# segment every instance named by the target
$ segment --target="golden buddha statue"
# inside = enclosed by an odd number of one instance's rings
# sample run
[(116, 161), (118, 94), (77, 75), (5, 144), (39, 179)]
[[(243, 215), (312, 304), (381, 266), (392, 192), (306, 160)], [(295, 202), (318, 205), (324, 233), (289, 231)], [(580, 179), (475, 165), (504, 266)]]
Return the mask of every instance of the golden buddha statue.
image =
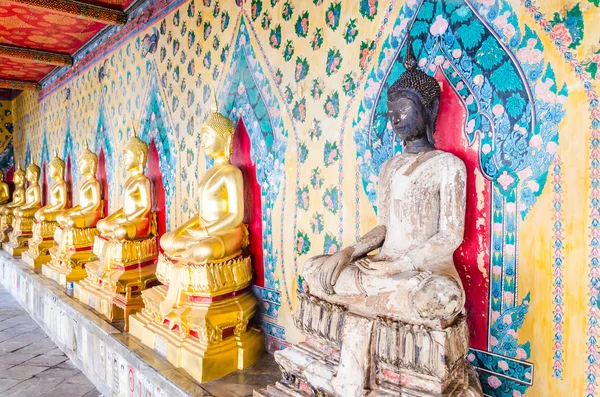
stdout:
[(257, 301), (251, 291), (252, 269), (250, 256), (244, 251), (248, 244), (248, 233), (244, 222), (244, 195), (242, 171), (230, 163), (234, 130), (234, 124), (215, 108), (201, 129), (202, 146), (206, 155), (214, 159), (214, 164), (201, 179), (199, 187), (200, 212), (182, 226), (162, 236), (160, 243), (163, 252), (159, 256), (157, 277), (164, 284), (142, 292), (145, 307), (143, 311), (132, 316), (130, 332), (148, 346), (156, 349), (172, 363), (186, 370), (201, 383), (247, 367), (255, 361), (263, 350), (263, 337), (261, 333), (249, 328), (248, 323), (257, 311)]
[(17, 163), (16, 170), (13, 177), (13, 181), (15, 184), (15, 189), (12, 197), (12, 201), (4, 205), (0, 206), (0, 242), (4, 243), (8, 241), (8, 234), (12, 229), (13, 211), (25, 202), (25, 172), (20, 168), (20, 164)]
[(2, 205), (8, 203), (11, 197), (10, 194), (10, 190), (8, 185), (4, 180), (4, 174), (2, 170), (0, 170), (0, 205)]
[(34, 269), (38, 269), (50, 259), (49, 250), (52, 246), (54, 242), (53, 236), (57, 225), (56, 219), (58, 215), (68, 207), (69, 203), (67, 188), (67, 184), (64, 179), (65, 163), (55, 151), (55, 155), (48, 165), (48, 170), (52, 183), (49, 194), (49, 203), (45, 206), (37, 210), (34, 214), (34, 221), (32, 229), (33, 236), (29, 239), (27, 251), (23, 253), (23, 258), (24, 262)]
[(96, 224), (101, 219), (103, 204), (101, 192), (101, 185), (96, 176), (98, 161), (98, 156), (89, 149), (86, 142), (78, 163), (79, 172), (82, 178), (82, 183), (79, 189), (79, 204), (59, 214), (56, 218), (58, 225), (54, 234), (54, 246), (50, 250), (51, 261), (41, 267), (44, 275), (52, 279), (64, 287), (69, 283), (80, 280), (86, 277), (85, 265), (98, 259), (92, 250), (94, 239), (98, 234)]
[(39, 181), (41, 172), (40, 167), (33, 163), (26, 168), (26, 178), (29, 183), (25, 193), (25, 203), (20, 206), (13, 209), (13, 217), (12, 230), (9, 234), (9, 242), (3, 244), (3, 249), (15, 257), (21, 256), (21, 253), (27, 249), (28, 240), (32, 235), (32, 231), (34, 216), (37, 211), (41, 206), (41, 191)]
[(107, 217), (98, 221), (96, 226), (100, 235), (94, 237), (93, 252), (99, 259), (86, 265), (87, 278), (75, 285), (74, 294), (78, 299), (101, 312), (111, 321), (125, 318), (125, 329), (128, 329), (128, 313), (144, 307), (140, 294), (142, 290), (157, 283), (155, 272), (158, 252), (156, 237), (156, 217), (152, 211), (151, 182), (144, 173), (148, 152), (148, 145), (136, 136), (135, 132), (125, 146), (123, 164), (129, 175), (125, 182), (123, 195), (124, 201), (123, 207)]

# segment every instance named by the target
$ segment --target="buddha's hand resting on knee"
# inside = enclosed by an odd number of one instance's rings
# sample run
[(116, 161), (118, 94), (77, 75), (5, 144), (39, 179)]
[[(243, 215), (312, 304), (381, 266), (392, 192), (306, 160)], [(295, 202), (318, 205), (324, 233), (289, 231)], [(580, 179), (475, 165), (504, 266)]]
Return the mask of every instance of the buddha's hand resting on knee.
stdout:
[(341, 271), (350, 263), (354, 249), (351, 247), (347, 247), (326, 259), (319, 269), (319, 275), (318, 277), (320, 285), (325, 292), (330, 295), (335, 293), (333, 287), (336, 283)]

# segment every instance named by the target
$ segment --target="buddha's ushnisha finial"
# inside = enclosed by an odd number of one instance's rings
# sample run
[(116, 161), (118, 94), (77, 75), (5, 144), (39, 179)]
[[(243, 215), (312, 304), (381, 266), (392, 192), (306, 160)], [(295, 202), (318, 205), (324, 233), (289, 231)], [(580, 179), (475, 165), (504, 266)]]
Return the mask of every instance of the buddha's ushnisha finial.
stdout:
[(54, 151), (54, 157), (58, 157), (58, 149), (55, 148)]
[(137, 132), (136, 130), (134, 121), (132, 120), (131, 126), (133, 131), (133, 137), (137, 137)]
[(84, 149), (87, 150), (89, 149), (88, 141), (87, 138), (84, 140)]
[(409, 70), (413, 69), (412, 70), (416, 69), (417, 65), (417, 61), (414, 52), (412, 42), (412, 38), (409, 30), (406, 46), (406, 51), (405, 58), (403, 63), (404, 67)]
[(213, 104), (211, 105), (211, 109), (212, 113), (217, 113), (218, 111), (218, 102), (216, 89), (214, 89), (213, 92)]

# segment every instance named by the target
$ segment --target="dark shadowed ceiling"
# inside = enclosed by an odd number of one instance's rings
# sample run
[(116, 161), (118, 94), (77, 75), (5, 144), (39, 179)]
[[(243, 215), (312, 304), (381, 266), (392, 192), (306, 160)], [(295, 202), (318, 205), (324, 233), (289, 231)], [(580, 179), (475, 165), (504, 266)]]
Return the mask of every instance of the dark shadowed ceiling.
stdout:
[(14, 90), (39, 89), (39, 83), (57, 67), (72, 65), (72, 56), (83, 46), (107, 26), (114, 25), (125, 25), (126, 15), (124, 11), (135, 0), (0, 0), (0, 97), (14, 96)]

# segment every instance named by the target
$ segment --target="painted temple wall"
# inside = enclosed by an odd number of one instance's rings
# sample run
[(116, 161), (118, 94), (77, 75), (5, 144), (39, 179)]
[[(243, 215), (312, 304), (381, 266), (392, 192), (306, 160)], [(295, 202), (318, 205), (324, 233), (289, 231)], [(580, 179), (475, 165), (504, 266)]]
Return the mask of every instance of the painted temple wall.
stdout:
[(14, 157), (13, 144), (13, 117), (14, 119), (13, 110), (13, 101), (7, 98), (5, 99), (0, 99), (0, 168), (6, 173), (12, 166)]
[[(199, 128), (209, 113), (215, 86), (221, 110), (235, 120), (241, 117), (249, 133), (261, 191), (265, 280), (257, 280), (264, 329), (270, 350), (301, 340), (291, 320), (303, 264), (310, 256), (333, 252), (376, 225), (377, 172), (385, 160), (401, 149), (387, 127), (385, 91), (404, 69), (395, 56), (403, 53), (407, 26), (411, 25), (420, 66), (442, 81), (447, 108), (438, 121), (438, 145), (464, 158), (470, 176), (466, 242), (455, 257), (466, 290), (473, 349), (469, 357), (479, 368), (487, 395), (501, 396), (598, 395), (596, 381), (600, 367), (595, 334), (598, 329), (598, 192), (600, 112), (598, 108), (596, 74), (600, 57), (599, 1), (566, 2), (557, 0), (539, 2), (391, 0), (334, 1), (326, 0), (247, 0), (241, 8), (232, 0), (157, 1), (132, 17), (130, 23), (59, 78), (48, 83), (40, 93), (24, 92), (11, 103), (15, 111), (15, 161), (47, 162), (54, 149), (75, 159), (87, 139), (92, 149), (105, 152), (111, 212), (122, 205), (122, 150), (133, 125), (145, 141), (156, 140), (167, 201), (168, 230), (181, 225), (197, 211), (197, 185), (208, 163), (199, 146)], [(4, 117), (0, 126), (3, 146), (7, 136)], [(74, 160), (73, 183), (79, 183)], [(0, 101), (0, 112), (11, 106)]]

